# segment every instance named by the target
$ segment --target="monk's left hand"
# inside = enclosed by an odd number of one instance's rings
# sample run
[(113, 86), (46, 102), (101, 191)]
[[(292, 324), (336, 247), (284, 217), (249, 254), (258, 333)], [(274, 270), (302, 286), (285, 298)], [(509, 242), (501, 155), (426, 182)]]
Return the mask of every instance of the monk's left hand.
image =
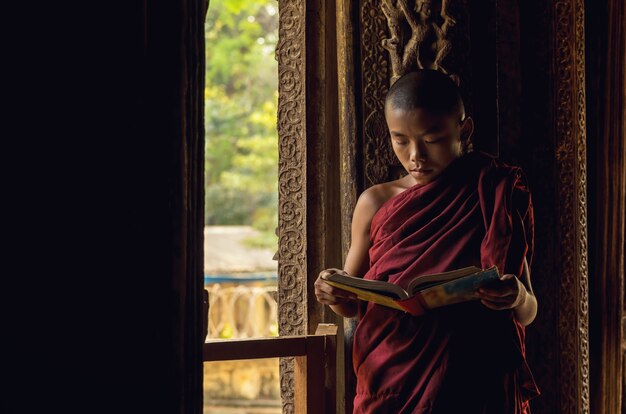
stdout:
[(526, 288), (516, 276), (512, 274), (506, 274), (501, 276), (499, 280), (490, 285), (478, 289), (477, 292), (482, 303), (487, 307), (494, 310), (512, 309), (524, 303), (527, 293)]

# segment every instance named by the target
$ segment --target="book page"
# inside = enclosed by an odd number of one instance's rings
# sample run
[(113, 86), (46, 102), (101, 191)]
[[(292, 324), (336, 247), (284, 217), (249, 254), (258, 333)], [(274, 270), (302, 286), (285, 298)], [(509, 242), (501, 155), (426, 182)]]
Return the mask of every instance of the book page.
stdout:
[(405, 311), (399, 304), (397, 304), (395, 299), (389, 296), (384, 295), (370, 291), (361, 289), (356, 287), (346, 285), (336, 282), (329, 280), (326, 282), (335, 287), (355, 293), (359, 299), (375, 303), (381, 305), (400, 310)]
[(413, 280), (412, 280), (407, 289), (410, 294), (414, 294), (418, 291), (430, 287), (449, 281), (477, 273), (483, 270), (474, 266), (473, 266), (463, 268), (441, 273), (420, 276)]
[(438, 286), (431, 287), (416, 294), (421, 296), (429, 309), (475, 299), (479, 298), (476, 291), (480, 287), (488, 284), (500, 278), (497, 268), (495, 266), (479, 273), (460, 278)]
[(377, 293), (389, 296), (390, 295), (397, 299), (402, 299), (408, 297), (408, 293), (399, 286), (388, 282), (359, 278), (335, 273), (323, 276), (323, 280), (327, 281), (333, 281), (347, 286), (351, 286)]

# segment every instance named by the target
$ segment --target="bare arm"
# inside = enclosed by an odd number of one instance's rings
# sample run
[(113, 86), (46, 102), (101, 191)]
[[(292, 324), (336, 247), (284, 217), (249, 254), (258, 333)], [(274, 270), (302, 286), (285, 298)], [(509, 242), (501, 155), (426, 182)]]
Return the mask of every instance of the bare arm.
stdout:
[(482, 303), (489, 308), (495, 310), (513, 309), (514, 314), (517, 320), (525, 326), (529, 325), (535, 319), (537, 312), (537, 300), (534, 294), (530, 280), (530, 273), (527, 261), (524, 258), (524, 270), (520, 278), (510, 274), (503, 275), (500, 279), (501, 283), (490, 288), (485, 288), (479, 289)]
[[(371, 221), (381, 202), (374, 189), (367, 189), (358, 199), (353, 216), (351, 234), (351, 244), (346, 259), (343, 271), (336, 269), (327, 269), (321, 272), (320, 276), (326, 272), (343, 272), (356, 277), (363, 277), (369, 267), (370, 229)], [(319, 302), (328, 305), (336, 314), (346, 317), (354, 317), (357, 313), (358, 300), (354, 294), (331, 286), (318, 277), (315, 283), (315, 293)]]
[(524, 271), (521, 278), (520, 278), (526, 292), (523, 299), (518, 306), (514, 307), (514, 312), (516, 317), (519, 322), (526, 326), (533, 322), (536, 316), (538, 304), (531, 285), (529, 268), (526, 259), (524, 259)]

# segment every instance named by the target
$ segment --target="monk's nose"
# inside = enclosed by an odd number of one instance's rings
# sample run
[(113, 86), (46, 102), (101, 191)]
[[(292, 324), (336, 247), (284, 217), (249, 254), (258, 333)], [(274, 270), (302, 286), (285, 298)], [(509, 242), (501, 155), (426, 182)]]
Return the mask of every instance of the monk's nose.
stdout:
[(410, 153), (411, 160), (414, 164), (418, 160), (422, 161), (426, 160), (426, 150), (424, 145), (418, 143), (411, 146), (411, 155)]

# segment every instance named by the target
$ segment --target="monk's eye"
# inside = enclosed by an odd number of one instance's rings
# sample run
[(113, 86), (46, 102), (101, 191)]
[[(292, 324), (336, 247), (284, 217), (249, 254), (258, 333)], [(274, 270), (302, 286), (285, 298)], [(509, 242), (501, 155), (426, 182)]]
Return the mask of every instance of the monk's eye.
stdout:
[(433, 144), (438, 143), (444, 140), (445, 137), (440, 137), (438, 138), (434, 138), (426, 140), (423, 141), (427, 144)]

